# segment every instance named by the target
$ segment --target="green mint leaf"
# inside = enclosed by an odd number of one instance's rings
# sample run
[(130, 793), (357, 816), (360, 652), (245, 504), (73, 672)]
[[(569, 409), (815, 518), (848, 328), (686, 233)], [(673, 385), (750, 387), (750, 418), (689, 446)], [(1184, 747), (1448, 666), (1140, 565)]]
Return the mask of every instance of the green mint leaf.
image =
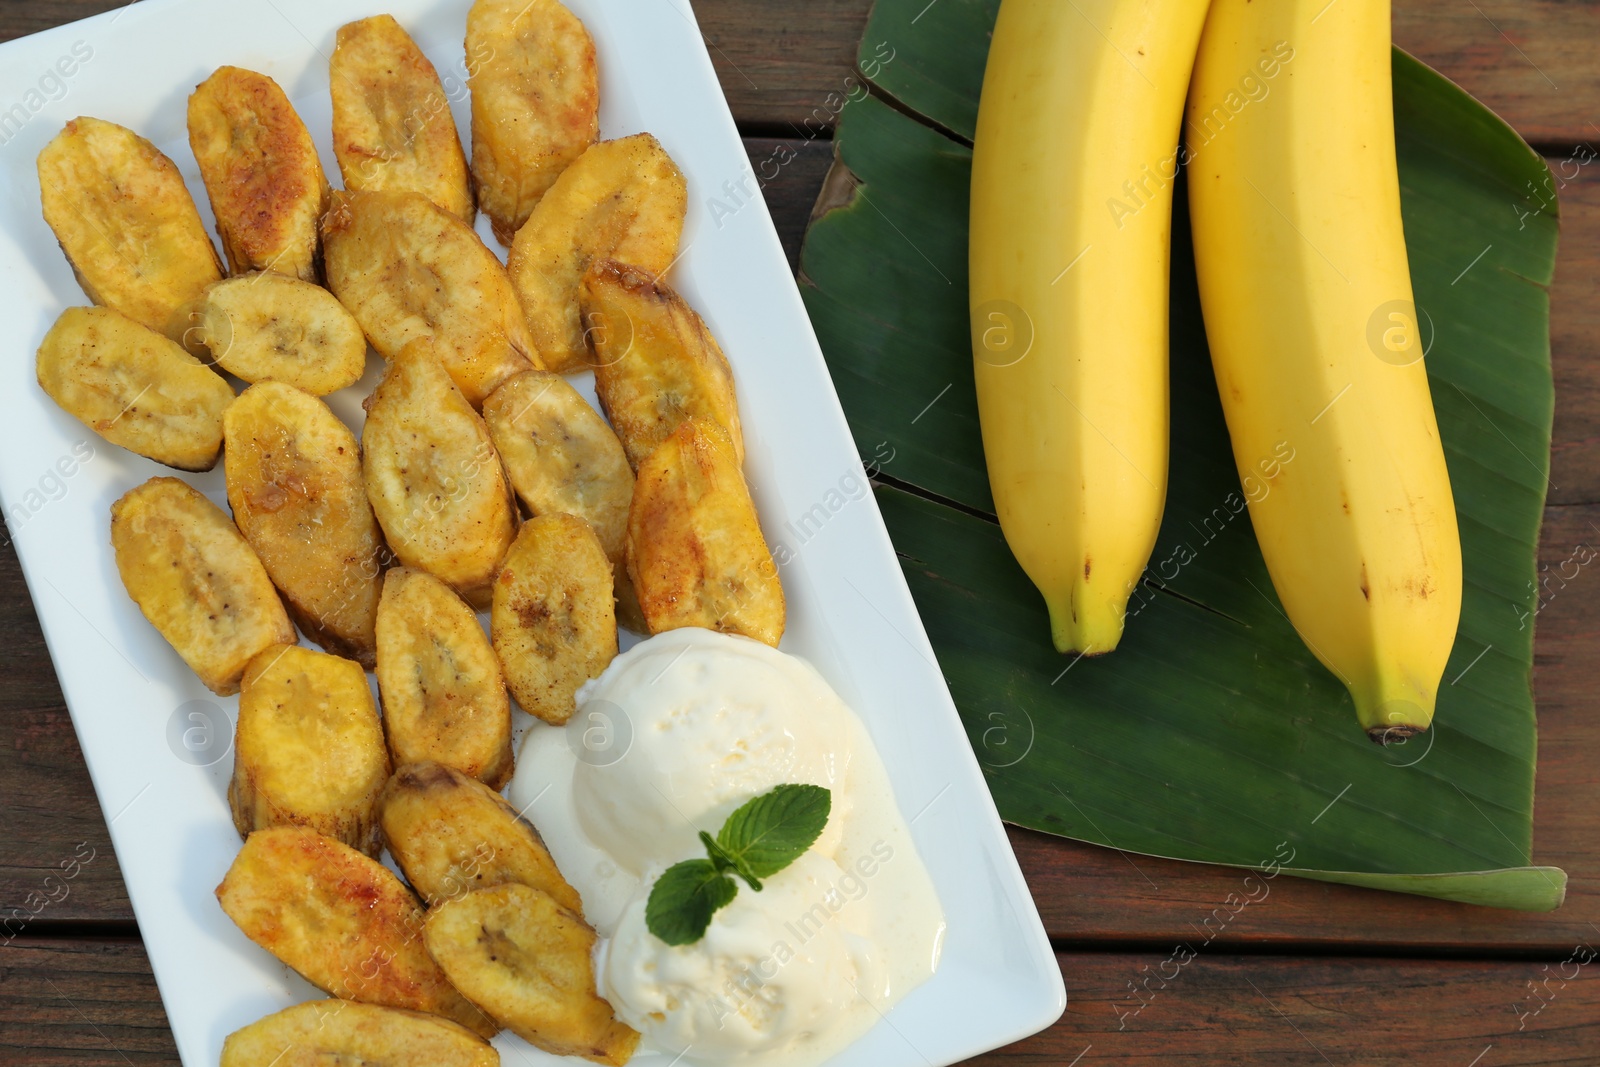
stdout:
[(742, 857), (732, 855), (722, 848), (707, 832), (702, 830), (699, 837), (707, 851), (713, 865), (721, 872), (732, 872), (737, 874), (747, 882), (753, 890), (759, 892), (763, 888), (761, 882)]
[(730, 880), (709, 860), (695, 859), (678, 863), (667, 869), (652, 887), (646, 906), (646, 924), (650, 932), (667, 944), (677, 946), (691, 944), (703, 936), (715, 912), (733, 900), (737, 892), (737, 884)]
[(786, 867), (811, 847), (826, 826), (831, 808), (831, 792), (824, 787), (808, 784), (785, 784), (747, 802), (730, 815), (717, 836), (716, 843), (735, 863), (735, 869), (755, 886), (754, 880), (769, 877)]

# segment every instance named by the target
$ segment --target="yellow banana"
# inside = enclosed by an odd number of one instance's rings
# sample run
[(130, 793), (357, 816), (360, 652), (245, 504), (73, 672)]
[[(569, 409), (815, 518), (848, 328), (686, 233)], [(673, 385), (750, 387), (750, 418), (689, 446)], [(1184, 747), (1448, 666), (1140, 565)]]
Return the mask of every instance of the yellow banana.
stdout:
[(1128, 598), (1149, 560), (1164, 508), (1168, 459), (1168, 287), (1172, 192), (1183, 103), (1207, 5), (1206, 0), (1002, 0), (982, 88), (973, 157), (969, 270), (975, 377), (987, 467), (999, 521), (1012, 552), (1046, 599), (1056, 649), (1094, 654), (1112, 650), (1120, 640)]
[[(1362, 728), (1383, 743), (1428, 729), (1458, 623), (1462, 593), (1461, 553), (1453, 499), (1426, 376), (1402, 228), (1393, 128), (1389, 0), (1215, 0), (1207, 20), (1191, 88), (1186, 134), (1192, 156), (1188, 178), (1195, 253), (1206, 329), (1237, 466), (1265, 487), (1249, 501), (1252, 523), (1283, 608), (1311, 651), (1349, 688)], [(1292, 462), (1270, 462), (1284, 448)]]

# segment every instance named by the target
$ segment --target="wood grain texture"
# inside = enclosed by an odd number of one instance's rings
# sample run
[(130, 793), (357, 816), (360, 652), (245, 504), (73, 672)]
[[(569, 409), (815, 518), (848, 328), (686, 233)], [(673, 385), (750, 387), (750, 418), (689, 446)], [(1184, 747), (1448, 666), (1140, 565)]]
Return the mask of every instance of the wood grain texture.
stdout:
[[(1600, 961), (1591, 962), (1599, 934), (1583, 946), (1568, 946), (1545, 961), (1411, 960), (1355, 957), (1325, 958), (1229, 955), (1191, 946), (1150, 952), (1066, 952), (1057, 956), (1070, 994), (1067, 1012), (1054, 1028), (971, 1062), (976, 1064), (1048, 1067), (1171, 1064), (1214, 1067), (1243, 1063), (1314, 1067), (1329, 1064), (1513, 1067), (1536, 1064), (1592, 1067), (1600, 1053), (1593, 1020), (1600, 1016)], [(45, 1067), (111, 1067), (176, 1062), (174, 1046), (147, 962), (137, 942), (46, 939), (0, 950), (0, 974), (7, 995), (0, 999), (0, 1063)]]

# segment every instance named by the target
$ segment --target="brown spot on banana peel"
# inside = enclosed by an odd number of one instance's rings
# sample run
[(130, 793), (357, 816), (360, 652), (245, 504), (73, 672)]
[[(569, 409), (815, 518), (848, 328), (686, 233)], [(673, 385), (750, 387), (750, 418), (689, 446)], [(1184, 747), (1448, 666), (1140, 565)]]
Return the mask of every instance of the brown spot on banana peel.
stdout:
[(1360, 590), (1364, 599), (1370, 601), (1370, 591), (1366, 565), (1363, 560), (1361, 568)]
[(1088, 581), (1091, 575), (1092, 559), (1086, 556), (1083, 571), (1085, 581)]

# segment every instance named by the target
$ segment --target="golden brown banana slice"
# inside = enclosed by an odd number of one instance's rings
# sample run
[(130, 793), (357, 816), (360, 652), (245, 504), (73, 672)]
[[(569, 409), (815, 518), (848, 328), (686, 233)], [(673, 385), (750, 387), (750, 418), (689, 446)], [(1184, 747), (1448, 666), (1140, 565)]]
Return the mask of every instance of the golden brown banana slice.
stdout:
[(215, 893), (223, 910), (248, 937), (319, 988), (339, 998), (444, 1016), (489, 1039), (500, 1027), (460, 995), (429, 954), (422, 937), (424, 914), (418, 901), (390, 869), (350, 847), (306, 827), (281, 826), (257, 831), (249, 835)]
[(419, 193), (369, 191), (334, 194), (333, 206), (323, 224), (327, 284), (361, 324), (373, 346), (387, 359), (394, 359), (406, 344), (420, 338), (434, 339), (439, 357), (474, 408), (509, 376), (536, 367), (538, 358), (505, 268), (468, 225)]
[(265, 647), (295, 642), (295, 630), (259, 558), (226, 514), (188, 484), (176, 478), (155, 477), (124, 494), (112, 507), (111, 536), (117, 567), (124, 586), (144, 615), (212, 691), (222, 696), (238, 692), (241, 677), (249, 661)]
[(267, 827), (288, 825), (308, 827), (376, 858), (382, 848), (376, 804), (391, 770), (381, 726), (364, 671), (355, 661), (291, 645), (266, 648), (252, 659), (243, 676), (234, 751), (234, 766), (228, 797), (235, 826), (243, 837)]
[(222, 267), (178, 168), (149, 141), (119, 125), (88, 117), (71, 119), (38, 156), (37, 167), (44, 218), (56, 236), (88, 297), (178, 341), (188, 327), (191, 307), (208, 285), (222, 277)]
[(640, 134), (593, 145), (561, 174), (517, 233), (506, 266), (519, 297), (534, 344), (547, 368), (564, 373), (584, 369), (591, 359), (579, 309), (579, 282), (592, 261), (611, 257), (657, 276), (665, 272), (677, 256), (687, 197), (684, 176), (652, 135)]
[(497, 792), (474, 779), (439, 763), (428, 762), (400, 766), (384, 789), (379, 811), (385, 842), (411, 884), (431, 908), (475, 890), (512, 882), (547, 891), (561, 906), (581, 915), (582, 905), (578, 894), (563, 878), (538, 835)]
[(225, 421), (227, 495), (237, 524), (260, 558), (306, 635), (328, 650), (370, 667), (375, 661), (375, 633), (384, 545), (364, 488), (358, 440), (320, 399), (291, 385), (264, 381), (245, 390), (228, 410)]
[(556, 0), (478, 0), (468, 11), (465, 48), (469, 59), (472, 127), (472, 172), (481, 209), (490, 216), (496, 237), (507, 245), (553, 182), (598, 136), (599, 91), (595, 47), (581, 21)]
[(64, 311), (42, 341), (36, 357), (36, 375), (41, 387), (63, 409), (110, 442), (169, 466), (193, 472), (214, 467), (222, 443), (223, 415), (235, 397), (229, 384), (171, 339), (107, 307), (73, 307)]
[(377, 674), (389, 747), (396, 765), (427, 761), (445, 764), (498, 790), (513, 772), (512, 726), (509, 702), (501, 666), (474, 612), (448, 585), (424, 571), (399, 566), (385, 572), (377, 619)]
[(312, 137), (277, 82), (262, 73), (224, 65), (198, 86), (189, 99), (187, 118), (190, 144), (209, 196), (231, 272), (273, 271), (311, 282), (317, 281), (317, 224), (328, 205), (329, 189)]
[(500, 1067), (499, 1053), (470, 1030), (438, 1016), (344, 1000), (332, 999), (304, 1002), (265, 1017), (229, 1035), (224, 1042), (219, 1067), (331, 1067), (348, 1064), (370, 1067)]
[(648, 457), (639, 469), (629, 521), (628, 566), (651, 634), (690, 625), (741, 634), (777, 647), (785, 625), (785, 601), (776, 566), (761, 531), (757, 515), (728, 434), (721, 424), (689, 417)]
[(419, 193), (471, 226), (475, 211), (468, 170), (447, 97), (436, 70), (411, 37), (391, 15), (380, 14), (340, 26), (330, 64), (334, 149), (346, 189), (409, 191)]
[(671, 288), (640, 269), (608, 260), (591, 265), (582, 282), (581, 308), (593, 347), (597, 394), (635, 469), (688, 417), (695, 416), (718, 422), (727, 430), (740, 465), (745, 455), (731, 367), (702, 319)]
[(620, 441), (598, 412), (560, 375), (550, 372), (527, 372), (508, 380), (484, 402), (483, 416), (518, 497), (534, 516), (560, 512), (584, 518), (593, 528), (609, 558), (620, 562), (634, 480)]
[(432, 343), (425, 339), (414, 342), (395, 355), (387, 373), (367, 402), (367, 414), (362, 436), (364, 478), (369, 499), (390, 546), (403, 564), (435, 574), (476, 606), (486, 606), (495, 572), (515, 533), (513, 506), (503, 469), (483, 423), (434, 354)]
[(429, 911), (424, 933), (429, 951), (461, 993), (517, 1035), (554, 1055), (574, 1055), (612, 1066), (626, 1063), (638, 1044), (639, 1034), (616, 1018), (610, 1005), (596, 994), (591, 955), (596, 936), (580, 916), (558, 904), (547, 892), (518, 883), (474, 891)]
[(359, 323), (327, 289), (275, 272), (259, 272), (219, 281), (207, 288), (198, 315), (199, 327), (190, 330), (190, 337), (203, 343), (217, 366), (248, 382), (279, 381), (322, 397), (357, 382), (365, 370), (367, 341)]
[(503, 561), (494, 584), (491, 623), (493, 646), (504, 668), (511, 693), (524, 710), (551, 724), (565, 724), (575, 710), (574, 693), (586, 681), (598, 675), (618, 652), (611, 565), (592, 528), (582, 518), (556, 513), (536, 517), (525, 523)]

